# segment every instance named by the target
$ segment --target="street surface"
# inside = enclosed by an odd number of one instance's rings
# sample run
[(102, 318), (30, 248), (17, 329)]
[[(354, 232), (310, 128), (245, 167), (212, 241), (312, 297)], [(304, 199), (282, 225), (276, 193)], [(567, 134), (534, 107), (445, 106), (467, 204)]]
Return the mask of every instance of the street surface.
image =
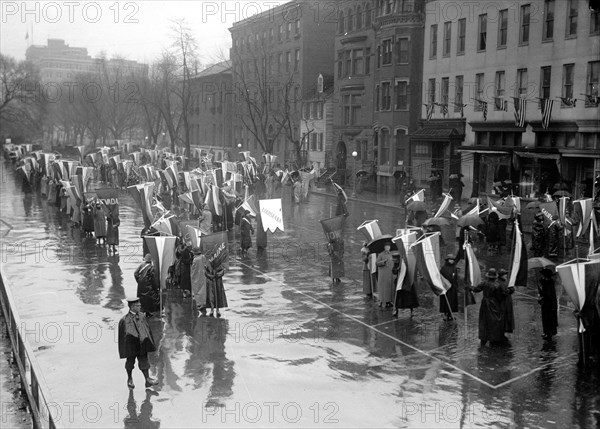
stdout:
[[(411, 319), (409, 310), (401, 310), (398, 319), (362, 294), (361, 234), (355, 228), (366, 219), (379, 219), (382, 232), (394, 235), (406, 216), (403, 209), (365, 201), (350, 201), (345, 234), (345, 277), (335, 286), (327, 276), (329, 259), (319, 219), (333, 215), (335, 198), (313, 193), (308, 204), (290, 205), (289, 193), (283, 198), (285, 231), (269, 235), (269, 249), (257, 255), (255, 248), (242, 260), (233, 251), (224, 281), (229, 305), (221, 319), (198, 317), (191, 300), (173, 295), (166, 300), (164, 320), (151, 319), (151, 327), (160, 350), (151, 355), (151, 374), (160, 380), (156, 390), (144, 390), (142, 373), (134, 369), (135, 390), (127, 389), (124, 361), (118, 359), (116, 332), (117, 321), (126, 313), (125, 297), (137, 293), (133, 272), (142, 260), (141, 240), (142, 216), (132, 200), (124, 191), (120, 197), (120, 255), (114, 256), (70, 227), (65, 216), (38, 195), (24, 193), (7, 163), (0, 188), (2, 199), (0, 218), (13, 228), (2, 227), (2, 261), (30, 341), (48, 384), (57, 424), (63, 427), (147, 427), (176, 428), (207, 427), (471, 427), (588, 428), (600, 425), (599, 370), (577, 368), (577, 332), (571, 305), (560, 286), (559, 333), (552, 342), (543, 342), (535, 276), (531, 274), (529, 287), (520, 289), (513, 295), (516, 329), (508, 347), (480, 346), (477, 333), (479, 303), (460, 311), (455, 322), (444, 321), (437, 309), (439, 301), (424, 283), (419, 284), (419, 305)], [(508, 268), (509, 250), (489, 258), (483, 245), (474, 245), (483, 271), (490, 267)], [(448, 251), (455, 251), (454, 230), (443, 231)], [(239, 241), (239, 231), (229, 232), (233, 250)]]

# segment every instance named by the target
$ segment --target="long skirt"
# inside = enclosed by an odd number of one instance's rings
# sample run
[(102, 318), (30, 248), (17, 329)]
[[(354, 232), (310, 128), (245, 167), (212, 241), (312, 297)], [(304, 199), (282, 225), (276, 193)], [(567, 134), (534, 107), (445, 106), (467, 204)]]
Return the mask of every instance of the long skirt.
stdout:
[(366, 268), (368, 269), (363, 269), (363, 293), (367, 295), (372, 294), (371, 280), (371, 276), (370, 269)]
[(218, 277), (213, 280), (207, 279), (207, 298), (206, 302), (208, 307), (215, 308), (224, 308), (228, 307), (228, 305), (223, 283), (222, 281), (222, 277)]
[(205, 268), (205, 259), (204, 255), (195, 255), (191, 267), (191, 272), (190, 272), (192, 292), (195, 301), (198, 306), (202, 308), (206, 307), (207, 298), (207, 294)]
[(417, 286), (413, 285), (410, 290), (400, 290), (396, 292), (395, 307), (398, 309), (409, 309), (416, 308), (420, 306), (417, 293), (416, 287)]

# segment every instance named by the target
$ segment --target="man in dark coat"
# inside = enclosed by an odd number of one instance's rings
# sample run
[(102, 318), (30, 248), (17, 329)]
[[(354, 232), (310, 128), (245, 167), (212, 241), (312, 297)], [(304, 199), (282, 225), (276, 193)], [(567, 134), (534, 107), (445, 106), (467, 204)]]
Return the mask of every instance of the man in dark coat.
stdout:
[(144, 311), (150, 313), (158, 309), (157, 302), (158, 301), (157, 297), (158, 293), (154, 277), (154, 268), (152, 263), (150, 254), (146, 254), (143, 261), (134, 273), (137, 284), (137, 296), (141, 301), (141, 305)]
[(138, 366), (145, 378), (145, 387), (152, 387), (159, 383), (154, 379), (150, 377), (148, 371), (150, 367), (147, 354), (156, 351), (156, 346), (151, 331), (143, 313), (141, 313), (141, 304), (139, 298), (130, 298), (128, 300), (129, 312), (119, 321), (118, 330), (118, 341), (119, 355), (121, 359), (126, 359), (125, 368), (128, 376), (127, 383), (128, 387), (132, 389), (136, 387), (133, 382), (132, 373), (137, 358)]
[[(454, 256), (452, 254), (448, 254), (445, 259), (445, 263), (440, 270), (441, 275), (450, 283), (451, 287), (446, 292), (445, 296), (440, 296), (439, 312), (446, 315), (446, 320), (453, 320), (453, 312), (458, 312), (458, 270), (456, 265)], [(447, 307), (449, 303), (450, 307)]]
[(538, 287), (539, 297), (538, 301), (541, 306), (543, 333), (542, 337), (546, 340), (551, 340), (553, 336), (557, 334), (558, 318), (557, 312), (558, 308), (557, 297), (555, 287), (555, 282), (553, 277), (555, 273), (551, 269), (545, 268), (540, 271), (541, 276)]

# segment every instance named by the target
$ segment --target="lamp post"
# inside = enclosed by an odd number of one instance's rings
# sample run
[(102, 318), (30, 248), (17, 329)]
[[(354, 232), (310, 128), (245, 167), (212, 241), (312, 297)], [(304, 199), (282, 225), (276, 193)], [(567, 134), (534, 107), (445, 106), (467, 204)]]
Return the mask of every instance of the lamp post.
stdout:
[(354, 184), (353, 189), (352, 198), (356, 198), (356, 182), (357, 178), (356, 173), (356, 159), (358, 154), (357, 151), (353, 151), (352, 153), (353, 161), (353, 173), (355, 177), (352, 179), (354, 179), (353, 182)]

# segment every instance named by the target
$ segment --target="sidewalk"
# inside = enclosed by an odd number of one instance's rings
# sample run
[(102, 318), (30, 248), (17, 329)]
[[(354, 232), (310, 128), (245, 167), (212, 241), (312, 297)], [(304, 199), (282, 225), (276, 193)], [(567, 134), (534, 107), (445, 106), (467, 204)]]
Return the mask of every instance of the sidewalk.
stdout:
[[(378, 193), (376, 192), (363, 190), (360, 194), (356, 194), (356, 196), (352, 196), (352, 189), (345, 189), (349, 201), (369, 202), (375, 204), (389, 207), (398, 208), (402, 207), (402, 198), (400, 195), (389, 193)], [(310, 192), (312, 193), (334, 197), (337, 195), (328, 187), (315, 187)]]

